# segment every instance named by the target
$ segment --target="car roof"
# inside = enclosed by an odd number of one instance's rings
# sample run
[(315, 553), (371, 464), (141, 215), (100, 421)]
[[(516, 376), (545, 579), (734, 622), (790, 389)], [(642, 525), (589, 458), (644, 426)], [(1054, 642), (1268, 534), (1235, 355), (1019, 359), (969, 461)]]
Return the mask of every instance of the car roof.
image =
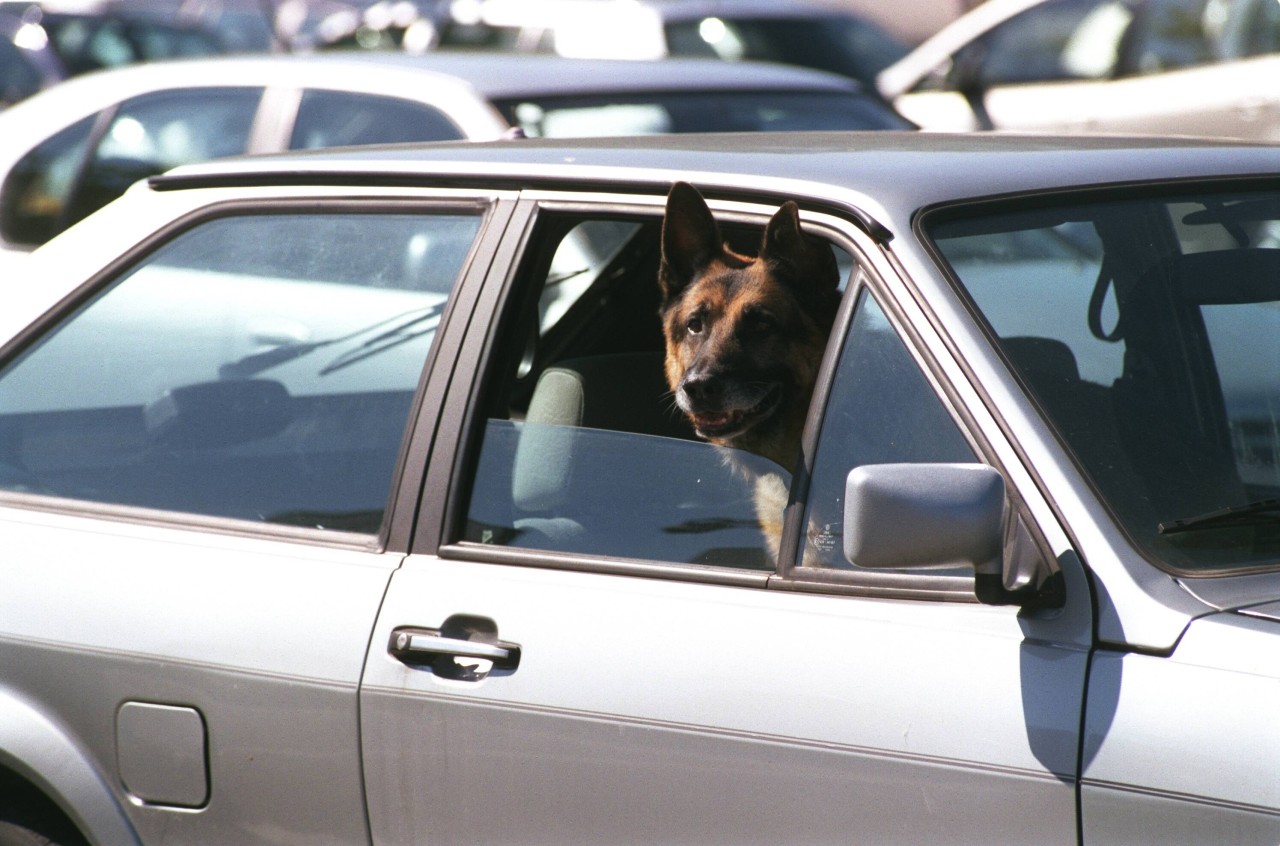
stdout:
[(956, 134), (879, 131), (844, 133), (760, 133), (650, 136), (634, 138), (502, 141), (489, 143), (404, 145), (340, 150), (320, 150), (252, 158), (227, 159), (180, 168), (152, 181), (156, 187), (173, 189), (213, 184), (357, 181), (362, 183), (440, 181), (521, 187), (563, 183), (598, 186), (665, 186), (676, 180), (688, 180), (711, 192), (732, 197), (748, 187), (753, 191), (853, 206), (901, 229), (921, 207), (959, 200), (1076, 187), (1280, 173), (1280, 148), (1271, 145), (1192, 138), (1015, 135), (995, 133)]

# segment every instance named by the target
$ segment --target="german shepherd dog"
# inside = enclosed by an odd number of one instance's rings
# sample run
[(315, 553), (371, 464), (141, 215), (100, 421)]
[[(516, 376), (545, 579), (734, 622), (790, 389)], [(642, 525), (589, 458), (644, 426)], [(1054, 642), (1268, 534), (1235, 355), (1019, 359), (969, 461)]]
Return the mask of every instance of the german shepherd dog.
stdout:
[[(680, 181), (669, 192), (662, 231), (658, 280), (661, 294), (660, 315), (665, 336), (667, 380), (679, 409), (686, 415), (698, 435), (710, 443), (763, 456), (790, 473), (797, 463), (804, 420), (839, 300), (839, 275), (831, 245), (801, 231), (796, 203), (786, 201), (768, 222), (755, 257), (741, 254), (726, 247), (717, 224), (698, 190)], [(758, 518), (772, 552), (776, 553), (788, 483), (781, 474), (750, 471), (739, 461), (735, 465), (753, 479)]]

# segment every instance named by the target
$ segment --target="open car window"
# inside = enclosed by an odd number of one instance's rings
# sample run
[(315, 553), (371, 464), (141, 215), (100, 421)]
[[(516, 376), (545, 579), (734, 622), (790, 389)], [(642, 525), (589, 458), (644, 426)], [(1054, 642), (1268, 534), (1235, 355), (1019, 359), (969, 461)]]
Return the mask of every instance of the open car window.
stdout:
[[(658, 313), (659, 217), (549, 215), (542, 216), (526, 256), (491, 365), (478, 460), (472, 473), (461, 539), (473, 543), (631, 559), (768, 571), (775, 567), (777, 535), (763, 530), (755, 480), (768, 475), (778, 499), (772, 523), (780, 522), (792, 471), (760, 456), (713, 445), (698, 437), (676, 404), (666, 378), (664, 344)], [(750, 253), (760, 241), (761, 226), (730, 226), (724, 232)], [(840, 272), (846, 274), (852, 258), (838, 249)]]

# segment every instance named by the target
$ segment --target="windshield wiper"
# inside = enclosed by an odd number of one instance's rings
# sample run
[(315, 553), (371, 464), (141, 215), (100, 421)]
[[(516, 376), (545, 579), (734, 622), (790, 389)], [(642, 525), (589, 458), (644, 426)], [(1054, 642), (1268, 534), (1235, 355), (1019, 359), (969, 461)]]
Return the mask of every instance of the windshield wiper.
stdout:
[(347, 334), (317, 341), (285, 344), (262, 352), (253, 353), (219, 367), (219, 376), (223, 379), (246, 379), (272, 368), (295, 360), (322, 348), (350, 341), (399, 321), (397, 325), (366, 341), (363, 348), (383, 343), (389, 338), (402, 337), (407, 340), (421, 333), (416, 333), (406, 336), (405, 330), (439, 316), (443, 312), (444, 304), (440, 303), (423, 309), (416, 309), (381, 320)]
[(1274, 523), (1280, 523), (1280, 498), (1270, 498), (1246, 504), (1219, 509), (1199, 515), (1157, 524), (1158, 532), (1163, 535), (1192, 531)]

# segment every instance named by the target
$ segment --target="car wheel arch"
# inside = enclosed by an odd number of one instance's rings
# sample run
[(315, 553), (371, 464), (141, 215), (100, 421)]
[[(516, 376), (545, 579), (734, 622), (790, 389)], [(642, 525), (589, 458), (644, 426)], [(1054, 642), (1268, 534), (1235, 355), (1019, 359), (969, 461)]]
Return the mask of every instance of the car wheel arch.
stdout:
[[(5, 790), (0, 802), (0, 821), (29, 808), (21, 799), (22, 795), (43, 797), (87, 841), (140, 846), (140, 841), (102, 773), (95, 768), (79, 745), (53, 720), (33, 705), (0, 690), (0, 785), (14, 786), (14, 791)], [(14, 819), (20, 823), (29, 823), (27, 819)]]

